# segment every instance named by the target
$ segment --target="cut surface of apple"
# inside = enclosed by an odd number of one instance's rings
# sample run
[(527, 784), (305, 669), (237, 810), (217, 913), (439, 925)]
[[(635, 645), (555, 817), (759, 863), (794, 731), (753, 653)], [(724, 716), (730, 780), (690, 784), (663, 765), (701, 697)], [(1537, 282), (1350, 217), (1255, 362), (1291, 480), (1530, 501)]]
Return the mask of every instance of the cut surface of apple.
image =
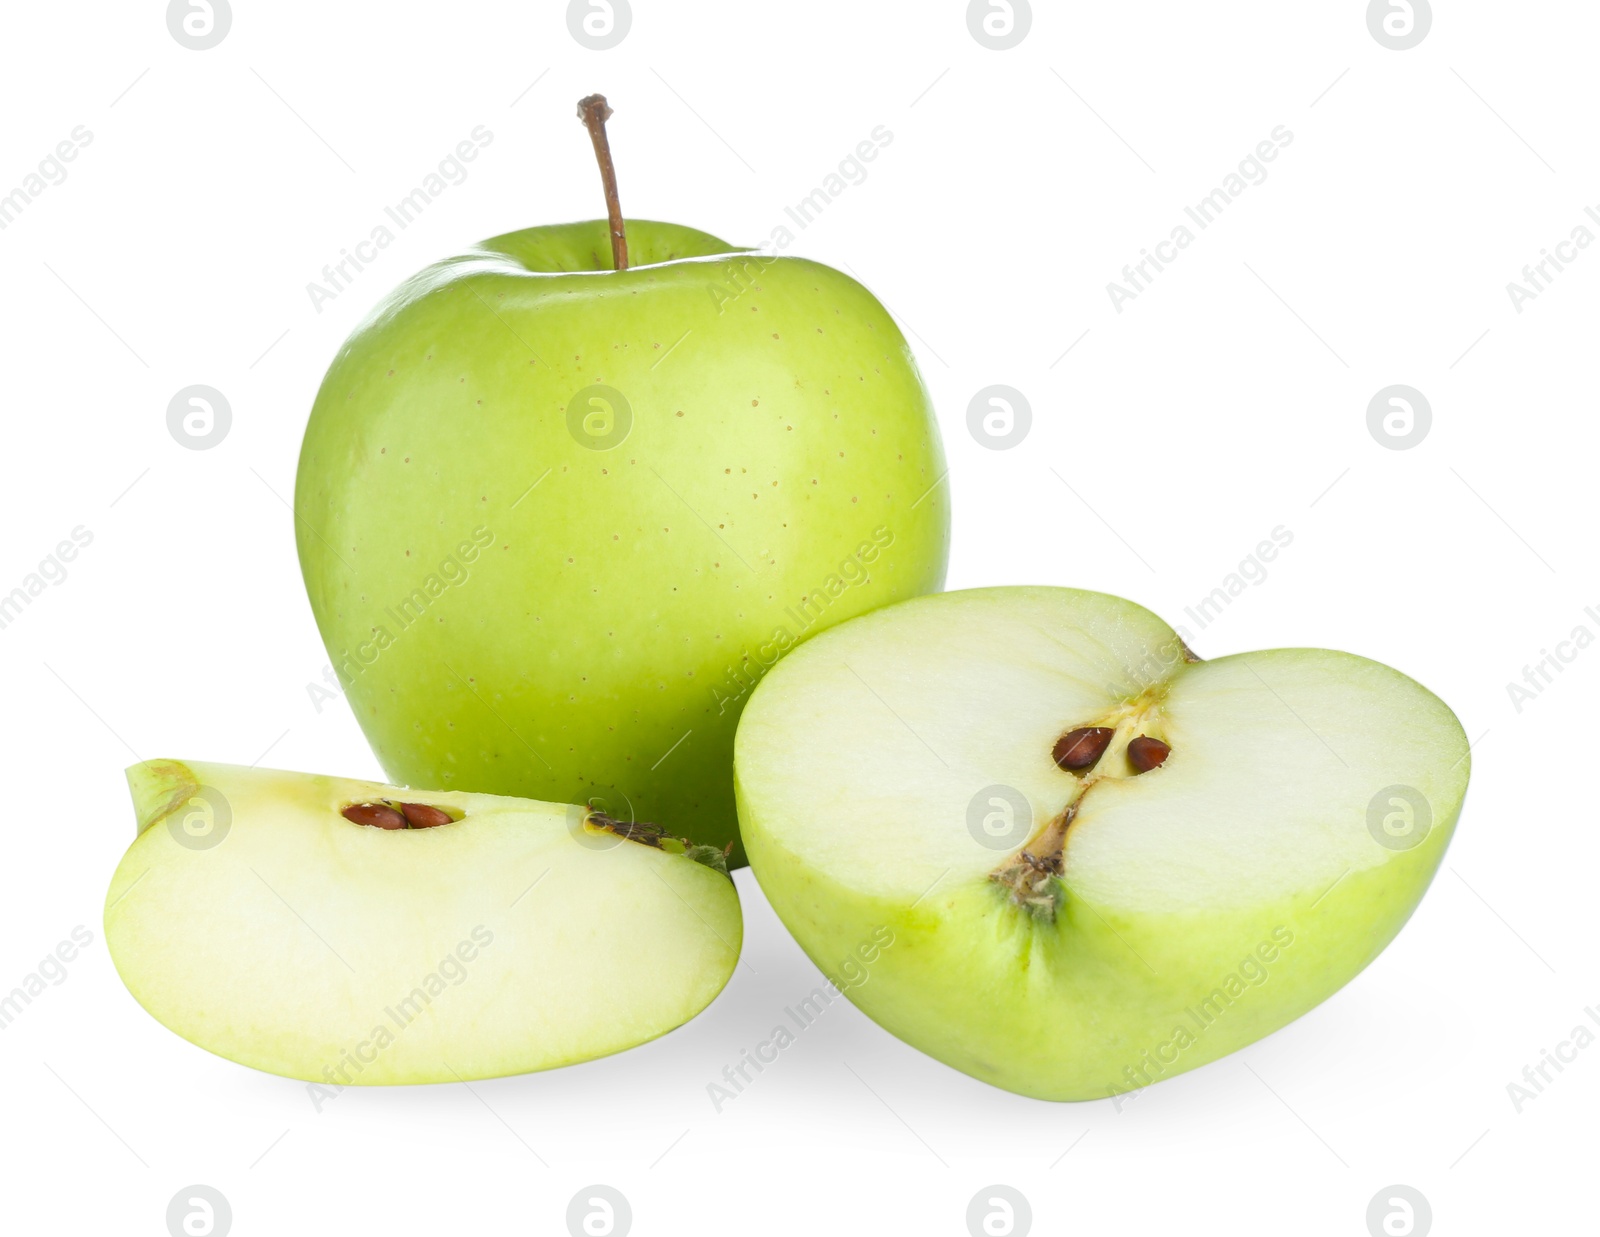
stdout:
[(1350, 653), (1290, 648), (1199, 661), (1170, 627), (1139, 605), (1102, 594), (1051, 588), (993, 588), (905, 601), (818, 635), (781, 662), (754, 693), (737, 734), (736, 775), (742, 835), (764, 893), (810, 956), (860, 1007), (892, 1033), (954, 1067), (1009, 1090), (1048, 1099), (1090, 1099), (1128, 1092), (1217, 1058), (1283, 1026), (1332, 994), (1375, 958), (1409, 917), (1441, 861), (1468, 784), (1468, 743), (1452, 711), (1402, 673)]
[(262, 1070), (330, 1085), (447, 1082), (533, 1071), (599, 1057), (652, 1039), (691, 1019), (720, 992), (737, 960), (743, 931), (738, 899), (717, 852), (573, 807), (480, 794), (424, 792), (331, 777), (162, 760), (129, 769), (139, 832), (114, 875), (104, 912), (107, 943), (124, 984), (151, 1014), (176, 1033), (218, 1055)]

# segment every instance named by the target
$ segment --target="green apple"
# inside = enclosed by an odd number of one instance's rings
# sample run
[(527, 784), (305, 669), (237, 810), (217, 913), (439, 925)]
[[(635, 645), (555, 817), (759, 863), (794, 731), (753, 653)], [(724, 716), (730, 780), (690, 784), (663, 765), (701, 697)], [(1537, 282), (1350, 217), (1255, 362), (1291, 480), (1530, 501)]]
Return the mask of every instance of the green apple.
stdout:
[(950, 518), (941, 446), (926, 391), (905, 340), (881, 304), (853, 279), (813, 261), (743, 252), (692, 228), (628, 220), (629, 270), (612, 270), (605, 220), (509, 233), (422, 271), (381, 304), (342, 347), (318, 393), (300, 455), (295, 508), (300, 559), (315, 618), (349, 701), (386, 772), (395, 782), (596, 803), (615, 816), (651, 820), (721, 846), (738, 838), (731, 770), (735, 724), (752, 685), (796, 642), (843, 619), (942, 587)]
[(893, 1034), (975, 1078), (1034, 1097), (1072, 1101), (1128, 1092), (1215, 1059), (1281, 1027), (1331, 995), (1372, 961), (1409, 918), (1440, 863), (1468, 785), (1469, 747), (1457, 719), (1441, 701), (1400, 672), (1347, 653), (1292, 648), (1199, 661), (1170, 627), (1136, 604), (1101, 594), (1053, 588), (994, 588), (910, 600), (828, 631), (786, 658), (756, 690), (737, 734), (736, 779), (743, 836), (763, 892), (811, 958), (859, 1007)]
[(444, 1082), (527, 1072), (600, 1057), (652, 1039), (692, 1018), (721, 991), (737, 960), (743, 931), (738, 899), (719, 852), (599, 816), (589, 809), (479, 794), (422, 792), (329, 777), (160, 760), (128, 770), (139, 832), (113, 877), (105, 909), (105, 939), (124, 984), (157, 1021), (210, 1052), (264, 1071), (331, 1085)]

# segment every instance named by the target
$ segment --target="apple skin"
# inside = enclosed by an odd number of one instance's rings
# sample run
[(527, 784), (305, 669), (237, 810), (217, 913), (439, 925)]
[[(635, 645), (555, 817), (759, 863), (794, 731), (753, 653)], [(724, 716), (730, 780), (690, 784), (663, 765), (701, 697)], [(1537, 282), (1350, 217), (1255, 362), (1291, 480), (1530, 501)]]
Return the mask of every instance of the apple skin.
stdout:
[[(1019, 919), (993, 889), (958, 889), (915, 906), (869, 897), (823, 877), (754, 827), (745, 830), (749, 854), (764, 893), (814, 964), (866, 1014), (891, 1034), (956, 1069), (997, 1087), (1039, 1099), (1082, 1102), (1120, 1095), (1219, 1059), (1275, 1031), (1326, 1000), (1377, 957), (1404, 925), (1430, 883), (1454, 826), (1453, 814), (1418, 847), (1382, 867), (1349, 877), (1318, 907), (1313, 895), (1241, 914), (1131, 915), (1070, 898), (1053, 926)], [(1203, 1026), (1189, 1016), (1264, 943), (1276, 956), (1256, 958), (1271, 1000), (1254, 1000), (1254, 984), (1217, 1019)], [(1016, 975), (992, 966), (996, 948), (1044, 971), (1018, 984)], [(988, 1010), (981, 1032), (974, 1032), (974, 1009)], [(973, 923), (983, 923), (982, 948), (974, 948)], [(1179, 1026), (1193, 1036), (1190, 1046), (1174, 1042)], [(1130, 953), (1142, 958), (1151, 971), (1128, 966)]]
[[(880, 303), (851, 278), (808, 260), (750, 254), (690, 228), (630, 220), (631, 269), (613, 272), (604, 220), (510, 233), (427, 269), (404, 284), (359, 326), (329, 368), (311, 413), (298, 468), (295, 510), (300, 561), (316, 621), (348, 699), (387, 775), (397, 783), (593, 804), (619, 818), (659, 823), (700, 843), (734, 846), (730, 863), (742, 863), (732, 782), (732, 739), (752, 685), (792, 644), (847, 617), (943, 587), (950, 514), (942, 449), (928, 397), (904, 338)], [(568, 428), (573, 397), (597, 384), (619, 391), (632, 415), (623, 441), (594, 449), (626, 417), (590, 399), (578, 432)]]

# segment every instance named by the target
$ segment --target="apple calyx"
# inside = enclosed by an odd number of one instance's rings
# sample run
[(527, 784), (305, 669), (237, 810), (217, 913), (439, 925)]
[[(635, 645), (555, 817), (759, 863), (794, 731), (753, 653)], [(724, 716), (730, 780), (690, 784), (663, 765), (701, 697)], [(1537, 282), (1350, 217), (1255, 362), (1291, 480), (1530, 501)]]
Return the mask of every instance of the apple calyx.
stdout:
[(581, 99), (577, 106), (577, 113), (589, 132), (601, 174), (607, 209), (613, 256), (613, 268), (618, 271), (626, 271), (629, 265), (624, 219), (622, 214), (614, 165), (604, 124), (614, 113), (604, 96), (597, 93)]
[(389, 830), (431, 828), (455, 822), (459, 819), (443, 809), (428, 804), (401, 802), (386, 799), (349, 805), (340, 812), (343, 817), (355, 824)]
[(591, 810), (585, 819), (585, 824), (616, 835), (621, 838), (669, 853), (682, 855), (717, 871), (731, 880), (726, 860), (732, 851), (732, 841), (725, 849), (695, 844), (687, 839), (670, 835), (659, 825), (651, 823), (619, 821), (601, 812)]
[[(990, 874), (990, 879), (1009, 891), (1011, 901), (1034, 917), (1048, 923), (1053, 922), (1065, 900), (1065, 890), (1059, 879), (1064, 871), (1064, 852), (1067, 832), (1077, 813), (1082, 797), (1081, 793), (1048, 826), (1039, 836)], [(1084, 786), (1085, 790), (1097, 779), (1090, 779)]]

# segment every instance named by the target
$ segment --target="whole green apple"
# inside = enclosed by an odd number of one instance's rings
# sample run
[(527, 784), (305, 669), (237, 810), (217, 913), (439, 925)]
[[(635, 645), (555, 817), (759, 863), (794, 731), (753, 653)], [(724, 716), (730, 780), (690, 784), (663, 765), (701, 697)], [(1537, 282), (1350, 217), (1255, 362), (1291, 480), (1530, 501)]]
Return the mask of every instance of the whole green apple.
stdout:
[(390, 779), (401, 783), (594, 804), (617, 818), (659, 823), (698, 842), (738, 848), (731, 765), (735, 726), (750, 689), (789, 647), (842, 619), (943, 586), (950, 516), (937, 423), (907, 343), (881, 304), (852, 278), (812, 261), (740, 251), (691, 228), (627, 220), (631, 268), (612, 269), (617, 218), (508, 233), (420, 272), (379, 305), (337, 354), (314, 403), (299, 462), (295, 509), (300, 560), (315, 617), (347, 697)]
[(1065, 589), (995, 588), (920, 598), (864, 616), (805, 644), (758, 687), (737, 733), (736, 772), (744, 842), (765, 895), (808, 954), (858, 1006), (892, 1033), (963, 1072), (1022, 1094), (1058, 1100), (1116, 1097), (1213, 1060), (1272, 1032), (1326, 999), (1376, 957), (1415, 909), (1443, 857), (1469, 782), (1469, 748), (1458, 720), (1440, 700), (1400, 672), (1348, 653), (1293, 648), (1199, 660), (1156, 615), (1120, 598)]

